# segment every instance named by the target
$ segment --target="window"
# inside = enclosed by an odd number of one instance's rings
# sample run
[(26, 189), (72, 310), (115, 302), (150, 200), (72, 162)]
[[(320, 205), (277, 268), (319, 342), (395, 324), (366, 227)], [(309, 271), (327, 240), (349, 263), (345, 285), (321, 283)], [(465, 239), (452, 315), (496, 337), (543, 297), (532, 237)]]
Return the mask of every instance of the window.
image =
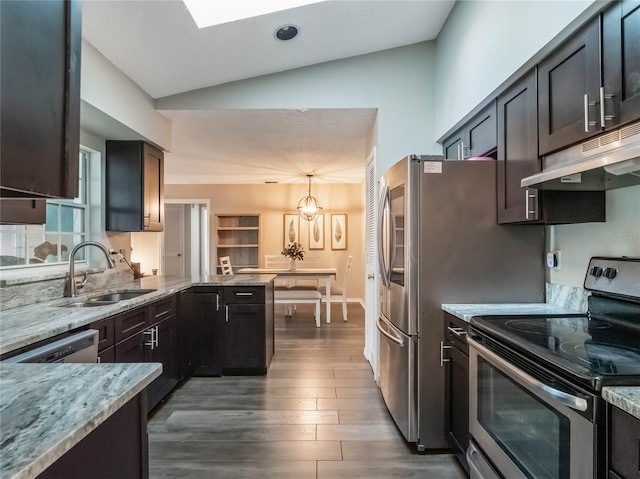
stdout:
[[(87, 200), (88, 196), (88, 153), (81, 150), (79, 160), (79, 196), (71, 200), (47, 200), (46, 209), (46, 223), (42, 225), (0, 225), (0, 268), (25, 267), (67, 263), (69, 255), (74, 246), (86, 239), (88, 220)], [(75, 260), (84, 260), (84, 250), (80, 250)]]

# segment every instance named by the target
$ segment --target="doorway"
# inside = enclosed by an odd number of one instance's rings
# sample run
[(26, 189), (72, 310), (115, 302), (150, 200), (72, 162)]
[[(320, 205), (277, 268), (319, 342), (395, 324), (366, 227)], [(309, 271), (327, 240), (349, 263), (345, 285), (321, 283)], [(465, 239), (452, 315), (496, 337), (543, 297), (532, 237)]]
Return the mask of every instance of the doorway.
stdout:
[(165, 205), (165, 226), (163, 236), (163, 271), (166, 276), (201, 276), (209, 274), (209, 200), (166, 200)]

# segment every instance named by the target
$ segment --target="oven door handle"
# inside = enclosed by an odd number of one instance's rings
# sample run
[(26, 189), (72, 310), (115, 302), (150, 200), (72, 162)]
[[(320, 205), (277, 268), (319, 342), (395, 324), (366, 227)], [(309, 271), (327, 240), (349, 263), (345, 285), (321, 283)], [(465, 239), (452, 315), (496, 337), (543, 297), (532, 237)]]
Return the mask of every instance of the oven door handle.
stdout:
[(496, 363), (503, 369), (509, 372), (522, 381), (534, 388), (547, 397), (563, 405), (578, 411), (585, 411), (589, 408), (587, 400), (553, 388), (531, 376), (508, 362), (472, 338), (468, 338), (468, 344), (479, 352), (485, 357)]

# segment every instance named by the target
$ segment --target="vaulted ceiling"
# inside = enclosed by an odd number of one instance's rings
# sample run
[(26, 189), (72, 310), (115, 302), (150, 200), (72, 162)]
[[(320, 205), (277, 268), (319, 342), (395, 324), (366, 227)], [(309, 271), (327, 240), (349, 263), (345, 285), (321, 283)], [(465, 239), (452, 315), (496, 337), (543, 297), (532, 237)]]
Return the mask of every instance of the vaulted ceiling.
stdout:
[[(181, 0), (92, 0), (83, 3), (83, 37), (154, 99), (202, 88), (431, 40), (436, 37), (454, 4), (454, 0), (334, 0), (318, 2), (286, 10), (199, 29)], [(162, 112), (172, 120), (172, 148), (167, 154), (166, 182), (171, 183), (252, 183), (265, 181), (306, 182), (305, 172), (316, 171), (322, 182), (361, 182), (364, 178), (365, 159), (363, 155), (366, 135), (375, 121), (375, 109), (351, 110), (328, 110), (230, 110)], [(286, 24), (295, 24), (300, 30), (298, 37), (285, 43), (274, 38), (275, 29)]]

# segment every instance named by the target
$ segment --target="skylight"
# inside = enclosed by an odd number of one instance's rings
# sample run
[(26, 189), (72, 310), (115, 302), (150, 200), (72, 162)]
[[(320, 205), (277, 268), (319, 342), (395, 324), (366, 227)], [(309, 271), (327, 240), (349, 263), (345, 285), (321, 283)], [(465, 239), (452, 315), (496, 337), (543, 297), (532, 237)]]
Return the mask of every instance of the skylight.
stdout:
[(199, 28), (203, 28), (258, 16), (285, 10), (313, 3), (318, 3), (325, 0), (183, 0), (194, 20)]

